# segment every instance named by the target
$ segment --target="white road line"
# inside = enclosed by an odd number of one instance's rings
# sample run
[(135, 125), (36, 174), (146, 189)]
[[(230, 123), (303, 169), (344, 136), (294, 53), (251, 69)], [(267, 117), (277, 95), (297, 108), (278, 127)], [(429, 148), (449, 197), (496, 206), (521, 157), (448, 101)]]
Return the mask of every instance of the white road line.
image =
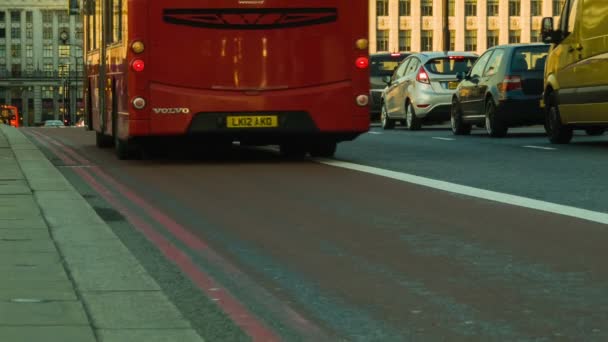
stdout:
[(380, 135), (384, 133), (381, 132), (370, 131), (366, 133)]
[(547, 150), (557, 150), (557, 148), (546, 147), (530, 145), (526, 145), (521, 147), (534, 149)]
[(452, 141), (457, 140), (453, 138), (437, 137), (430, 137), (433, 139), (439, 140)]
[(363, 172), (431, 188), (497, 202), (546, 212), (568, 216), (580, 219), (604, 224), (608, 224), (608, 213), (599, 212), (537, 200), (515, 195), (508, 194), (461, 185), (444, 181), (436, 180), (404, 173), (335, 160), (318, 158), (313, 160), (322, 164)]

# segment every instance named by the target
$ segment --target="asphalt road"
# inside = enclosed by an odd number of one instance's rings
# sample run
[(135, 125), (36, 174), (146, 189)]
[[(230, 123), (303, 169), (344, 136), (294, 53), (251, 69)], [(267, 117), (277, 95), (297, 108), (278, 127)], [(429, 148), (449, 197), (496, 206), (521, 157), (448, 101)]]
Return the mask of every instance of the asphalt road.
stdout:
[[(350, 340), (369, 341), (434, 340), (456, 341), (465, 340), (604, 341), (608, 339), (608, 273), (604, 261), (608, 255), (606, 225), (583, 219), (456, 194), (380, 176), (322, 164), (311, 160), (285, 161), (272, 151), (237, 147), (220, 155), (193, 152), (177, 157), (159, 156), (152, 160), (116, 161), (111, 150), (100, 150), (94, 147), (94, 133), (75, 128), (55, 129), (24, 129), (117, 233), (204, 337), (210, 340), (264, 339), (265, 335), (287, 340)], [(507, 139), (491, 139), (477, 129), (472, 136), (454, 137), (445, 126), (414, 132), (402, 130), (383, 131), (376, 127), (355, 141), (339, 145), (337, 160), (600, 212), (608, 212), (605, 175), (608, 170), (608, 137), (576, 136), (572, 144), (564, 146), (549, 145), (540, 128), (514, 129)]]

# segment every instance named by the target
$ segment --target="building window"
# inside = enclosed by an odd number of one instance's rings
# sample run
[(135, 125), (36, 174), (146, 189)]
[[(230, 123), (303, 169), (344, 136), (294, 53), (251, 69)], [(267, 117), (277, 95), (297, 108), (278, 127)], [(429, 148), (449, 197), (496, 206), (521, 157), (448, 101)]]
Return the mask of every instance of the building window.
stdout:
[[(43, 86), (42, 89), (42, 98), (48, 99), (52, 99), (53, 97), (53, 93), (54, 89), (51, 85), (51, 87)], [(52, 64), (51, 67), (51, 72), (52, 70)], [(45, 71), (46, 69), (46, 64), (45, 66)]]
[(19, 27), (12, 27), (11, 30), (11, 38), (14, 39), (20, 39), (21, 37), (21, 28)]
[(448, 15), (451, 16), (455, 16), (455, 9), (456, 5), (455, 4), (455, 0), (449, 0), (448, 4), (449, 6), (448, 11)]
[(520, 16), (521, 14), (521, 1), (519, 0), (509, 0), (509, 16)]
[(48, 11), (43, 11), (43, 23), (48, 24), (52, 23), (53, 19), (52, 12)]
[(432, 16), (433, 14), (433, 1), (431, 0), (421, 0), (421, 15), (424, 16)]
[(62, 11), (60, 12), (58, 12), (58, 22), (61, 24), (65, 24), (69, 23), (69, 18), (68, 14)]
[(540, 0), (531, 0), (531, 16), (541, 16), (542, 14), (542, 1)]
[(540, 30), (532, 30), (531, 33), (530, 41), (533, 43), (541, 42), (542, 41), (541, 32)]
[(15, 58), (20, 58), (21, 56), (21, 45), (19, 44), (12, 44), (11, 47), (11, 56)]
[(44, 27), (43, 30), (43, 39), (52, 39), (53, 35), (53, 31), (52, 27)]
[(411, 30), (400, 30), (399, 33), (399, 51), (411, 51), (411, 34), (412, 34)]
[(490, 16), (498, 16), (499, 14), (499, 0), (488, 0), (487, 5), (487, 15)]
[(13, 77), (21, 77), (21, 73), (22, 69), (21, 68), (21, 64), (13, 64), (11, 67), (11, 72)]
[(26, 38), (31, 39), (33, 39), (33, 29), (31, 28), (26, 28)]
[(411, 14), (411, 0), (399, 0), (399, 16), (410, 16)]
[(60, 45), (59, 48), (59, 57), (69, 57), (70, 55), (70, 46), (66, 45)]
[(123, 17), (121, 12), (122, 8), (122, 0), (113, 0), (113, 20), (112, 24), (113, 28), (113, 42), (120, 42), (122, 39), (122, 19)]
[(456, 37), (455, 30), (451, 30), (449, 31), (450, 43), (449, 50), (451, 51), (455, 51), (455, 43)]
[(465, 16), (477, 16), (477, 0), (465, 0)]
[(388, 10), (388, 0), (377, 0), (377, 11), (376, 15), (379, 16), (387, 16), (389, 15)]
[(4, 28), (0, 28), (0, 39), (3, 38), (7, 37), (6, 36), (6, 29)]
[(433, 51), (433, 31), (431, 30), (422, 30), (421, 33), (421, 51)]
[(6, 12), (2, 11), (0, 11), (0, 22), (5, 22), (6, 18)]
[(33, 21), (33, 13), (31, 11), (27, 11), (26, 14), (26, 22), (28, 23), (32, 23)]
[(4, 45), (0, 45), (0, 57), (6, 57), (6, 46)]
[(53, 45), (48, 45), (48, 44), (43, 46), (43, 57), (53, 57)]
[(552, 6), (553, 16), (560, 16), (565, 0), (553, 0)]
[(494, 46), (498, 45), (499, 41), (499, 31), (497, 30), (489, 30), (487, 36), (487, 48), (490, 48)]
[(29, 58), (33, 57), (33, 46), (31, 45), (26, 45), (26, 57), (30, 57)]
[[(53, 72), (53, 64), (51, 63), (45, 63), (43, 67), (45, 69), (43, 69), (47, 77), (48, 76), (52, 76)], [(49, 97), (52, 98), (52, 95)]]
[(21, 20), (21, 16), (19, 11), (11, 11), (11, 22), (14, 23), (20, 23)]
[(521, 39), (521, 31), (519, 30), (510, 30), (509, 33), (509, 44), (511, 44), (520, 43)]
[(466, 30), (465, 33), (465, 50), (468, 51), (476, 51), (477, 49), (477, 30)]
[(378, 30), (377, 33), (377, 51), (388, 51), (389, 30)]

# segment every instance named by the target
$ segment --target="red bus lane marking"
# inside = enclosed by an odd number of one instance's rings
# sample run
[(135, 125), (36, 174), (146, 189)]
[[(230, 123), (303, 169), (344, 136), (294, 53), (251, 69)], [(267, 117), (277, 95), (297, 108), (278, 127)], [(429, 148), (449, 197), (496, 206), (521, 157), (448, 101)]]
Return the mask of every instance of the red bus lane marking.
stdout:
[[(205, 252), (206, 257), (232, 274), (243, 276), (243, 272), (209, 248), (207, 243), (199, 239), (178, 223), (158, 210), (153, 206), (123, 185), (119, 183), (99, 167), (94, 166), (96, 176), (99, 176), (112, 187), (116, 189), (124, 196), (132, 202), (136, 204), (182, 242), (192, 249)], [(311, 336), (322, 336), (324, 335), (318, 327), (288, 306), (280, 302), (281, 308), (284, 314), (287, 314), (291, 321), (295, 324), (294, 328), (304, 334)], [(88, 165), (92, 165), (92, 163), (84, 157), (80, 156), (75, 150), (54, 138), (49, 137), (35, 131), (35, 135), (48, 142), (58, 147), (83, 164)], [(52, 147), (52, 152), (62, 159), (69, 157)], [(77, 169), (79, 174), (86, 172), (84, 169)], [(98, 184), (100, 184), (87, 173), (91, 180)], [(117, 208), (121, 208), (116, 198)], [(209, 294), (204, 287), (204, 291)]]
[[(219, 284), (212, 278), (199, 269), (190, 258), (135, 214), (131, 213), (112, 193), (109, 189), (95, 180), (86, 169), (73, 169), (77, 174), (119, 212), (139, 231), (151, 242), (170, 260), (180, 268), (208, 297), (213, 299), (224, 312), (255, 341), (280, 341), (281, 339), (252, 314), (227, 291), (221, 289)], [(49, 150), (64, 162), (73, 160), (53, 146), (47, 145)], [(50, 143), (49, 139), (45, 139), (39, 135), (33, 139), (46, 141)]]

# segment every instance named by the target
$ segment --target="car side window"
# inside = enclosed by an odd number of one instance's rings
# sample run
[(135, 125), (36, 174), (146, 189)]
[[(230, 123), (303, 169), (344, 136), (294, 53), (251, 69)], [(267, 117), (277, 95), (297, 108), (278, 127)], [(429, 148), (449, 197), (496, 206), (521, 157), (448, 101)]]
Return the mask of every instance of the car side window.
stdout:
[(406, 75), (410, 75), (418, 71), (420, 65), (420, 61), (416, 58), (412, 58), (412, 60), (410, 64), (408, 66), (406, 73)]
[(502, 49), (495, 49), (494, 52), (488, 62), (484, 72), (484, 76), (490, 76), (495, 75), (502, 62), (504, 54), (504, 50)]
[(410, 61), (409, 59), (404, 61), (399, 66), (393, 75), (393, 80), (395, 80), (401, 78), (405, 73), (405, 72), (407, 65)]
[(479, 77), (482, 75), (485, 68), (490, 57), (491, 57), (493, 50), (490, 50), (483, 54), (477, 61), (471, 70), (470, 74), (472, 78)]
[(577, 16), (577, 14), (578, 0), (573, 0), (572, 2), (571, 0), (571, 5), (569, 13), (568, 23), (567, 32), (569, 33), (573, 32), (575, 27)]

